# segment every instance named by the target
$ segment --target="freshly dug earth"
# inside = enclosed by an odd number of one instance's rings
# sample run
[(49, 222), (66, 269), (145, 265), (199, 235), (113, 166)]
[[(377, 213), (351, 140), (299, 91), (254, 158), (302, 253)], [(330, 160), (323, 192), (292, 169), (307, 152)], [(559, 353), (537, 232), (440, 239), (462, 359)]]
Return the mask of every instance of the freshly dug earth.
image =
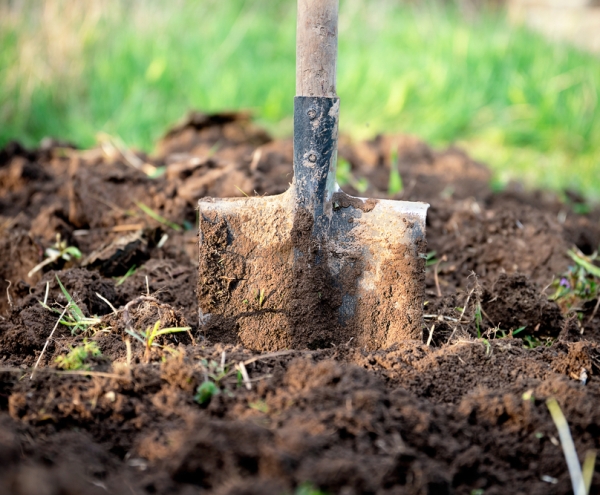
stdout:
[[(386, 197), (391, 157), (397, 156), (405, 189), (394, 198), (430, 202), (427, 233), (431, 262), (427, 270), (424, 342), (400, 342), (387, 349), (367, 351), (348, 343), (333, 345), (325, 338), (319, 348), (260, 353), (219, 339), (219, 328), (207, 337), (198, 330), (196, 202), (202, 196), (226, 197), (283, 193), (291, 179), (292, 140), (275, 141), (241, 114), (191, 115), (161, 141), (153, 158), (108, 143), (88, 152), (50, 141), (32, 152), (13, 143), (0, 152), (0, 477), (0, 494), (283, 494), (324, 492), (346, 494), (571, 494), (570, 480), (556, 430), (544, 401), (556, 396), (568, 420), (579, 456), (600, 446), (600, 313), (596, 299), (578, 301), (571, 314), (548, 298), (550, 284), (573, 264), (566, 251), (575, 246), (588, 255), (600, 245), (600, 211), (576, 216), (571, 205), (582, 201), (572, 195), (563, 203), (550, 194), (523, 192), (516, 186), (496, 195), (488, 188), (490, 173), (456, 148), (437, 153), (415, 138), (385, 135), (367, 143), (340, 142), (340, 156), (350, 164), (343, 188), (353, 195), (366, 178), (370, 187), (361, 196)], [(84, 253), (80, 260), (59, 260), (28, 276), (57, 237)], [(85, 369), (61, 371), (55, 359), (93, 341), (102, 353), (84, 360)], [(56, 323), (68, 301), (58, 280), (87, 317), (98, 317), (81, 329)], [(135, 337), (158, 323), (161, 328), (191, 326), (191, 330), (158, 336), (150, 351)], [(215, 395), (195, 396), (199, 386), (207, 381), (217, 385)], [(600, 473), (594, 474), (592, 493), (600, 493)]]

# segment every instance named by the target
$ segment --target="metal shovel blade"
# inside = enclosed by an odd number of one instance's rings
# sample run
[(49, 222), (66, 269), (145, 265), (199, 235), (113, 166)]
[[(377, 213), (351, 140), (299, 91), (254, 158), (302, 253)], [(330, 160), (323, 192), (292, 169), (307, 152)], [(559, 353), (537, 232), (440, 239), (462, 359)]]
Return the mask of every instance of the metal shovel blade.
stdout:
[(289, 190), (279, 196), (232, 199), (205, 198), (199, 201), (199, 274), (198, 291), (200, 327), (208, 339), (241, 344), (246, 348), (267, 351), (294, 348), (319, 348), (348, 343), (369, 349), (378, 349), (402, 340), (421, 338), (425, 263), (425, 216), (428, 205), (424, 203), (356, 198), (343, 193), (335, 181), (339, 103), (338, 97), (295, 97), (294, 180)]

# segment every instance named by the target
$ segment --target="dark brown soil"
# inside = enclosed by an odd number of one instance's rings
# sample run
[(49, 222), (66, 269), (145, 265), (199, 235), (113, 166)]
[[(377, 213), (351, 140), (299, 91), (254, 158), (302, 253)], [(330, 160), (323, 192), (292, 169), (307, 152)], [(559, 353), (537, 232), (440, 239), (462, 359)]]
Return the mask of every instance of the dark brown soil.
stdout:
[[(571, 494), (569, 474), (545, 400), (556, 396), (567, 418), (581, 460), (588, 449), (600, 449), (600, 312), (597, 298), (578, 301), (567, 314), (552, 300), (550, 284), (573, 264), (566, 251), (575, 246), (588, 255), (600, 245), (600, 210), (581, 216), (551, 194), (522, 192), (518, 187), (492, 194), (489, 171), (456, 148), (438, 152), (413, 137), (383, 136), (369, 142), (340, 141), (340, 156), (349, 161), (354, 179), (367, 178), (370, 188), (360, 196), (386, 198), (392, 150), (397, 150), (405, 190), (394, 198), (430, 202), (427, 224), (428, 252), (435, 252), (427, 269), (424, 339), (373, 351), (328, 334), (307, 349), (260, 353), (227, 340), (224, 323), (204, 335), (199, 330), (197, 286), (229, 283), (217, 275), (198, 282), (196, 203), (200, 197), (282, 194), (291, 180), (292, 141), (274, 141), (243, 114), (192, 115), (161, 140), (154, 158), (109, 145), (86, 152), (52, 145), (29, 151), (13, 143), (0, 154), (0, 493), (24, 495), (51, 494), (307, 494), (308, 486), (332, 494)], [(86, 359), (84, 371), (60, 371), (55, 359), (92, 340), (103, 355)], [(57, 237), (84, 253), (81, 260), (61, 260), (27, 276)], [(56, 323), (67, 302), (58, 279), (86, 316), (97, 318), (83, 330)], [(160, 335), (150, 351), (131, 334), (151, 330), (158, 320), (160, 328), (191, 326), (190, 331)], [(217, 382), (219, 392), (200, 404), (194, 399), (198, 386), (207, 381)], [(307, 335), (327, 331), (326, 321), (305, 321)], [(595, 473), (591, 493), (600, 493), (600, 474)], [(144, 212), (146, 206), (168, 221), (158, 221)], [(343, 188), (356, 195), (352, 181)], [(277, 348), (299, 346), (293, 341)]]

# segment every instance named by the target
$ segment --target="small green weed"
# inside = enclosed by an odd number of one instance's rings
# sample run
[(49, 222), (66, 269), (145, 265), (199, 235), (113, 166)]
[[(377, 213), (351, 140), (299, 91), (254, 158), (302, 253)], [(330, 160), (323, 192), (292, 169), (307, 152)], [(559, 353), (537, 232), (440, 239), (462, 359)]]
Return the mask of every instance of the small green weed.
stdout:
[(131, 329), (126, 329), (126, 332), (140, 342), (146, 347), (147, 356), (153, 346), (158, 346), (155, 341), (156, 337), (163, 335), (171, 334), (181, 332), (187, 332), (191, 330), (191, 327), (171, 327), (160, 329), (161, 321), (158, 319), (153, 327), (148, 327), (145, 331), (137, 332)]
[(220, 393), (220, 389), (214, 382), (210, 381), (204, 381), (197, 389), (194, 400), (201, 405), (209, 403), (212, 398)]
[[(494, 338), (521, 338), (523, 342), (523, 347), (527, 349), (533, 349), (542, 346), (550, 347), (554, 341), (554, 339), (547, 337), (540, 338), (534, 335), (528, 334), (523, 334), (523, 333), (527, 327), (523, 326), (516, 329), (509, 331), (504, 330), (499, 328), (493, 329)], [(499, 332), (501, 336), (497, 336)]]
[[(73, 335), (79, 332), (85, 333), (89, 328), (91, 326), (101, 323), (101, 318), (96, 316), (90, 317), (86, 317), (81, 309), (66, 289), (58, 277), (56, 275), (56, 279), (63, 294), (67, 300), (67, 310), (59, 322), (63, 325), (71, 327), (71, 334)], [(46, 301), (39, 301), (43, 308), (60, 315), (62, 312), (47, 305)]]
[(568, 268), (567, 272), (554, 281), (552, 285), (554, 292), (548, 299), (556, 301), (564, 312), (576, 306), (581, 302), (596, 298), (600, 293), (600, 268), (593, 263), (598, 257), (597, 252), (590, 256), (586, 256), (581, 252), (569, 249), (568, 254), (575, 263)]
[(520, 333), (526, 329), (526, 326), (522, 326), (512, 331), (511, 335), (514, 336)]
[(549, 338), (543, 338), (541, 339), (533, 335), (526, 334), (522, 338), (525, 348), (533, 349), (541, 346), (545, 346), (547, 347), (551, 346), (555, 339)]
[(436, 251), (432, 251), (427, 253), (425, 259), (426, 267), (428, 267), (434, 265), (439, 261), (437, 257), (437, 253)]
[(116, 284), (114, 285), (118, 286), (122, 285), (128, 278), (134, 274), (137, 269), (136, 265), (134, 263), (122, 277), (118, 278)]
[(54, 245), (46, 249), (44, 254), (48, 257), (36, 266), (28, 273), (28, 277), (30, 277), (44, 267), (62, 259), (69, 262), (72, 258), (80, 259), (82, 255), (81, 251), (77, 248), (73, 246), (68, 246), (66, 241), (61, 240), (61, 236), (57, 232), (56, 237), (56, 241)]
[[(223, 352), (221, 363), (219, 363), (213, 360), (202, 359), (200, 362), (203, 367), (205, 375), (204, 381), (197, 389), (194, 399), (197, 402), (201, 405), (208, 404), (213, 397), (221, 393), (221, 382), (229, 373), (229, 367), (225, 362), (225, 355)], [(241, 374), (238, 373), (238, 384), (241, 384)]]
[(89, 341), (85, 338), (82, 345), (75, 347), (71, 346), (68, 355), (57, 357), (55, 361), (60, 368), (66, 370), (89, 370), (90, 368), (89, 364), (86, 364), (86, 360), (90, 357), (100, 357), (102, 354), (95, 341)]
[(481, 338), (482, 334), (481, 330), (482, 322), (482, 311), (481, 304), (478, 300), (475, 306), (475, 311), (474, 316), (477, 334), (477, 338)]
[(486, 351), (485, 355), (487, 356), (491, 356), (492, 352), (492, 348), (491, 344), (489, 340), (485, 338), (482, 338), (480, 339), (485, 346), (486, 347)]
[(567, 253), (576, 264), (570, 266), (565, 273), (553, 281), (551, 286), (554, 290), (554, 294), (549, 296), (549, 300), (556, 301), (562, 312), (566, 314), (570, 311), (575, 312), (580, 321), (584, 318), (581, 311), (582, 303), (598, 298), (598, 301), (590, 319), (594, 317), (600, 303), (600, 267), (594, 264), (598, 257), (597, 252), (589, 256), (584, 255), (580, 250), (572, 249)]
[(263, 289), (261, 289), (256, 291), (255, 299), (257, 300), (259, 309), (262, 308), (263, 305), (265, 301), (265, 290)]

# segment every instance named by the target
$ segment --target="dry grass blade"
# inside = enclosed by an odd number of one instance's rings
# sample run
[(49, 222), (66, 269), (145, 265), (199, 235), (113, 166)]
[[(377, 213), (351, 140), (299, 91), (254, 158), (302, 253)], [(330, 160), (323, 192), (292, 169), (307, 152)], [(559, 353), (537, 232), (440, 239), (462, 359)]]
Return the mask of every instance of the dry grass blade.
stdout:
[(433, 324), (429, 332), (428, 340), (426, 345), (429, 346), (430, 346), (432, 339), (435, 327), (435, 324)]
[(105, 298), (98, 293), (96, 293), (96, 296), (99, 298), (109, 306), (113, 312), (113, 314), (117, 315), (118, 313), (118, 312), (112, 304)]
[(248, 390), (251, 390), (252, 386), (251, 387), (251, 382), (246, 368), (244, 362), (239, 362), (237, 366), (242, 376), (245, 385)]
[(596, 457), (596, 452), (592, 450), (586, 452), (586, 456), (584, 462), (582, 470), (583, 481), (586, 489), (586, 493), (590, 493), (591, 486), (594, 472)]
[(48, 345), (53, 336), (53, 335), (62, 319), (66, 313), (70, 305), (69, 303), (64, 309), (62, 313), (59, 317), (54, 327), (45, 343), (43, 348), (38, 359), (35, 364), (29, 379), (33, 380), (35, 372)]
[(552, 418), (557, 428), (561, 444), (571, 479), (572, 486), (574, 495), (588, 495), (589, 491), (589, 484), (587, 488), (574, 444), (567, 421), (556, 399), (552, 397), (547, 399), (546, 403)]

